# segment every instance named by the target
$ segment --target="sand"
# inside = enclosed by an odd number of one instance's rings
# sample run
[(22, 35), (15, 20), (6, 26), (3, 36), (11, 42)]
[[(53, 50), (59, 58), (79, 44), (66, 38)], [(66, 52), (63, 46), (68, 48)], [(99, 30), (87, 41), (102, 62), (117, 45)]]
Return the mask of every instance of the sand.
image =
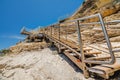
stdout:
[[(48, 48), (46, 48), (40, 51), (23, 52), (22, 53), (9, 56), (0, 57), (0, 80), (86, 80), (83, 75), (81, 70), (80, 70), (73, 64), (63, 55), (62, 54), (58, 55), (56, 51), (52, 51)], [(90, 78), (89, 78), (88, 80), (94, 80)]]

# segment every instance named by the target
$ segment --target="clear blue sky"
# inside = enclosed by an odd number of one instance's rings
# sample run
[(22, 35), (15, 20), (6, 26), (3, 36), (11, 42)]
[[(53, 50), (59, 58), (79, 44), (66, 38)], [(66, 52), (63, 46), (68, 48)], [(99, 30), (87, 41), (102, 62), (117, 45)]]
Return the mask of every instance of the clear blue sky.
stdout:
[(12, 45), (14, 45), (14, 44), (24, 38), (22, 37), (24, 36), (20, 35), (20, 31), (23, 26), (25, 26), (30, 29), (33, 29), (39, 26), (44, 26), (57, 22), (59, 18), (64, 17), (71, 14), (80, 6), (83, 1), (84, 0), (0, 0), (0, 49), (7, 48)]

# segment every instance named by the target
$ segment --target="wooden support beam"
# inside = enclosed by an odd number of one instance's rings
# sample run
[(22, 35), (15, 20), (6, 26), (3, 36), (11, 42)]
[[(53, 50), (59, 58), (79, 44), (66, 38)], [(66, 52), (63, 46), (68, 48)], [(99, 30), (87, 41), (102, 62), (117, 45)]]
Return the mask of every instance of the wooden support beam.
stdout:
[(72, 55), (71, 55), (67, 52), (63, 53), (75, 64), (82, 70), (83, 69), (82, 62)]

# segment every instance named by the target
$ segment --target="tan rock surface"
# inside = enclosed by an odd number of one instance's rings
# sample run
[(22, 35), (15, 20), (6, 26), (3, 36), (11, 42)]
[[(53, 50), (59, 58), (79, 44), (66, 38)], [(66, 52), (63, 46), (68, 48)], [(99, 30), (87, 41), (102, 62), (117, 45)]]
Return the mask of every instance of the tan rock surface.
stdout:
[(10, 49), (12, 52), (13, 53), (19, 53), (25, 51), (39, 50), (43, 49), (43, 48), (47, 47), (47, 46), (45, 42), (37, 42), (27, 43), (23, 42), (21, 43), (20, 43), (14, 46), (10, 47)]

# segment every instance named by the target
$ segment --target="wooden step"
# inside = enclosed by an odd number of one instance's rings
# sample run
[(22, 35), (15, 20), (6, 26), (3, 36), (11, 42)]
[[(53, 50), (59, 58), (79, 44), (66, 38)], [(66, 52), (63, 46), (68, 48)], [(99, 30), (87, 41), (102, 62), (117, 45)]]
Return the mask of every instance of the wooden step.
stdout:
[(109, 56), (105, 56), (107, 57), (92, 57), (85, 59), (88, 60), (104, 60), (112, 58)]
[(96, 54), (97, 55), (102, 53), (100, 52), (86, 52), (85, 55), (89, 55)]
[(68, 49), (66, 50), (64, 51), (70, 53), (72, 52), (72, 51)]
[[(83, 48), (84, 53), (85, 52), (88, 52), (92, 50), (91, 48)], [(77, 51), (80, 51), (80, 49), (77, 49)]]
[(84, 53), (85, 51), (89, 51), (93, 49), (90, 48), (83, 48)]
[(69, 55), (76, 56), (78, 56), (74, 53), (70, 53)]
[(61, 51), (62, 50), (68, 49), (65, 47), (60, 47)]
[(104, 65), (98, 65), (87, 69), (91, 72), (96, 73), (100, 76), (107, 79), (110, 78), (108, 77), (113, 75), (115, 71), (120, 70), (120, 64), (116, 63), (115, 63), (111, 65), (110, 64)]

